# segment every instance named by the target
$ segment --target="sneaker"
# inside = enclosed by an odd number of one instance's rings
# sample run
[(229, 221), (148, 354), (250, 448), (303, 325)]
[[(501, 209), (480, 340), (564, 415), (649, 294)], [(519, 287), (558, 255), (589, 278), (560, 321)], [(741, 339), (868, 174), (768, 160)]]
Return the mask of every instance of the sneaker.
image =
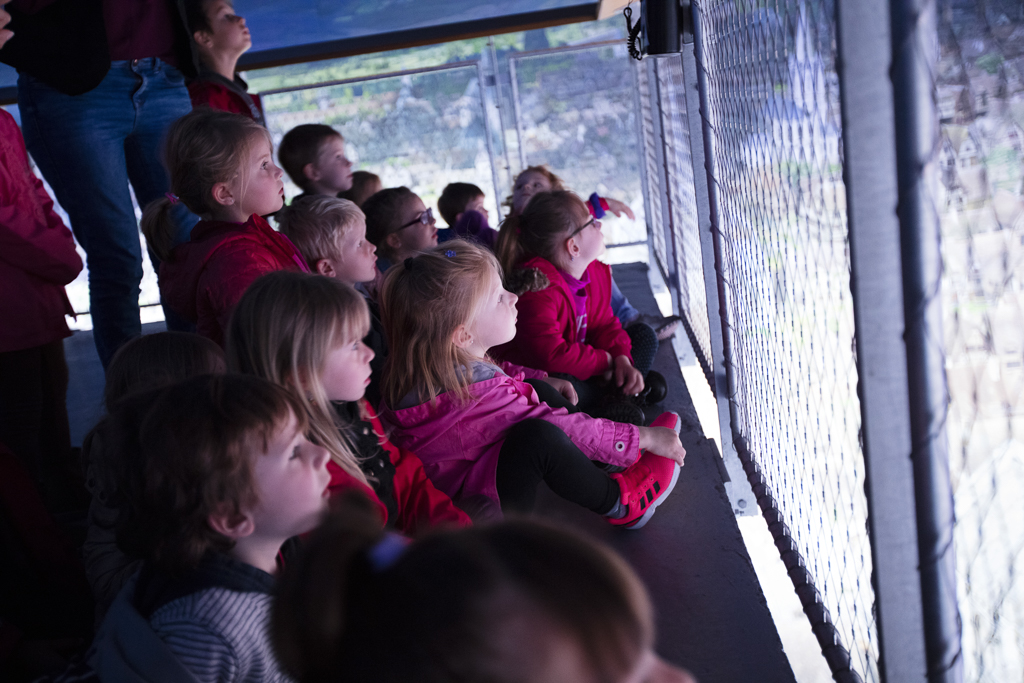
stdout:
[(667, 396), (668, 389), (666, 380), (662, 374), (656, 371), (652, 370), (647, 373), (645, 379), (645, 386), (643, 391), (636, 397), (639, 405), (650, 405), (662, 402)]
[(626, 398), (619, 398), (617, 399), (610, 399), (595, 412), (594, 416), (612, 421), (639, 426), (645, 425), (645, 416), (642, 409), (631, 400)]
[[(607, 518), (610, 524), (630, 529), (641, 529), (652, 517), (656, 509), (670, 494), (677, 482), (680, 471), (679, 465), (674, 461), (649, 452), (644, 452), (636, 463), (621, 473), (610, 476), (619, 483), (622, 493), (620, 502), (625, 510), (625, 515), (617, 519)], [(669, 427), (680, 433), (681, 421), (677, 413), (667, 412), (655, 419), (650, 426)]]
[(666, 317), (646, 315), (641, 315), (638, 320), (647, 324), (654, 328), (659, 341), (664, 341), (674, 335), (681, 326), (682, 318), (677, 315), (673, 315)]

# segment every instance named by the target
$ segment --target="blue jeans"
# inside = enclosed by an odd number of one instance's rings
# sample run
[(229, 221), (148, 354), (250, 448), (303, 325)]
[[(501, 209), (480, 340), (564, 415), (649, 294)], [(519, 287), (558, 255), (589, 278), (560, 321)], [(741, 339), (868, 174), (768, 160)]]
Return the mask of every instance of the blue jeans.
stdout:
[[(26, 147), (70, 218), (72, 231), (86, 252), (89, 273), (90, 303), (96, 348), (105, 368), (120, 345), (141, 333), (139, 310), (140, 283), (143, 275), (140, 233), (129, 190), (129, 181), (142, 208), (169, 189), (168, 175), (160, 160), (162, 140), (170, 123), (192, 110), (182, 72), (154, 57), (129, 61), (115, 61), (103, 81), (91, 91), (77, 96), (66, 95), (26, 74), (20, 74), (17, 88)], [(181, 227), (184, 242), (194, 222), (186, 220)]]
[(613, 277), (611, 283), (611, 307), (614, 315), (618, 317), (623, 328), (625, 328), (639, 317), (639, 311), (632, 306), (624, 294), (622, 293)]

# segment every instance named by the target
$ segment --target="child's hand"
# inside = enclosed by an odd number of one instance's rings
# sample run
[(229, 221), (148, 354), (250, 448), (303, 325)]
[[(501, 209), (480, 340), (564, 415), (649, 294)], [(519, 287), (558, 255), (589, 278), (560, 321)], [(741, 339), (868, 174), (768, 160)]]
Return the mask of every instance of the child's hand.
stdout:
[(636, 395), (644, 389), (644, 379), (642, 374), (633, 366), (631, 361), (628, 356), (622, 355), (614, 358), (613, 373), (614, 382), (616, 386), (620, 387), (625, 395)]
[(6, 0), (0, 0), (0, 47), (2, 47), (8, 40), (14, 36), (13, 31), (3, 28), (11, 21), (11, 17), (9, 13), (2, 9), (6, 2)]
[(541, 379), (553, 387), (568, 401), (573, 405), (578, 404), (578, 395), (573, 385), (570, 381), (554, 377), (549, 377)]
[(635, 220), (635, 215), (629, 206), (623, 202), (612, 198), (604, 197), (605, 200), (611, 212), (618, 217), (620, 217), (624, 214), (631, 220)]
[(683, 466), (686, 453), (675, 430), (664, 427), (639, 427), (639, 444), (640, 448), (659, 456), (674, 460), (678, 465)]

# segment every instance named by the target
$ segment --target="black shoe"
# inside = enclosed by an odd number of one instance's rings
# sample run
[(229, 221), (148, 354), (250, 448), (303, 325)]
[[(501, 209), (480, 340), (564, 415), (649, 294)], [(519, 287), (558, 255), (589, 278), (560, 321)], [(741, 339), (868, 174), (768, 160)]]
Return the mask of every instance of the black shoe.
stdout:
[(645, 416), (641, 408), (636, 405), (633, 401), (623, 398), (610, 400), (602, 406), (595, 416), (601, 418), (611, 420), (617, 422), (639, 426), (645, 426)]
[(636, 397), (641, 405), (650, 405), (662, 402), (667, 397), (667, 383), (663, 375), (656, 371), (650, 370), (644, 378), (645, 382), (644, 390)]

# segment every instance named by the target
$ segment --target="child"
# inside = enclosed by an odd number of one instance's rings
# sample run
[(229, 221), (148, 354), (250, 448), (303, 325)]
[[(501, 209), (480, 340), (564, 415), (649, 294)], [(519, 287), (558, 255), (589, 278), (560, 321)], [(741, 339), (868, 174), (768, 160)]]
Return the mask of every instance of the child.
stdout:
[(352, 163), (345, 155), (345, 144), (343, 136), (331, 127), (323, 124), (302, 124), (288, 131), (281, 141), (278, 152), (281, 163), (294, 184), (304, 191), (292, 201), (311, 195), (325, 195), (336, 196), (352, 187)]
[(370, 172), (361, 170), (353, 172), (352, 177), (352, 185), (350, 189), (339, 193), (337, 197), (350, 200), (361, 208), (369, 197), (383, 189), (382, 181), (378, 175)]
[[(384, 406), (381, 420), (394, 430), (394, 442), (417, 453), (434, 483), (465, 509), (488, 514), (496, 510), (527, 512), (532, 509), (537, 485), (544, 480), (556, 494), (606, 516), (611, 524), (640, 529), (673, 488), (685, 454), (675, 431), (661, 426), (647, 428), (601, 420), (549, 406), (522, 377), (527, 373), (536, 378), (545, 374), (509, 365), (498, 367), (488, 358), (488, 349), (514, 338), (517, 296), (503, 289), (497, 260), (484, 247), (458, 239), (396, 265), (383, 284), (382, 301), (385, 328), (392, 345), (383, 380)], [(592, 464), (591, 459), (627, 470), (611, 475)], [(658, 421), (678, 427), (678, 416), (667, 412)], [(563, 381), (549, 379), (562, 391)]]
[(111, 438), (119, 490), (125, 492), (126, 514), (120, 519), (118, 541), (125, 551), (145, 558), (144, 565), (117, 596), (85, 660), (99, 680), (252, 681), (286, 681), (270, 645), (267, 625), (280, 552), (287, 539), (313, 530), (327, 509), (328, 451), (305, 440), (306, 414), (302, 403), (272, 384), (252, 376), (204, 376), (130, 397), (101, 426)]
[[(605, 251), (600, 221), (591, 217), (582, 200), (568, 190), (537, 194), (521, 213), (504, 222), (499, 243), (499, 255), (511, 287), (521, 292), (520, 309), (522, 315), (515, 339), (497, 352), (505, 360), (575, 377), (581, 408), (584, 412), (611, 415), (599, 411), (636, 407), (621, 404), (602, 405), (602, 397), (615, 395), (636, 396), (645, 389), (645, 378), (653, 362), (657, 342), (644, 348), (645, 354), (634, 354), (632, 340), (610, 309), (611, 268), (596, 259)], [(613, 379), (615, 388), (610, 391), (600, 386), (602, 379)], [(585, 385), (581, 382), (592, 378), (596, 380)]]
[(190, 241), (175, 248), (161, 267), (160, 286), (164, 298), (174, 310), (196, 324), (198, 332), (221, 345), (231, 310), (249, 284), (263, 274), (277, 270), (308, 270), (302, 257), (287, 238), (273, 230), (262, 216), (278, 211), (285, 201), (281, 170), (273, 163), (269, 132), (253, 120), (236, 114), (201, 108), (177, 120), (171, 125), (165, 145), (165, 158), (174, 194), (148, 205), (143, 215), (142, 229), (151, 243), (172, 232), (169, 210), (179, 200), (203, 219), (192, 229)]
[(338, 280), (366, 294), (370, 313), (370, 329), (363, 341), (375, 353), (371, 365), (371, 384), (367, 387), (366, 396), (371, 406), (380, 405), (379, 385), (383, 364), (387, 356), (387, 345), (380, 319), (379, 306), (361, 285), (375, 286), (379, 274), (376, 268), (376, 247), (366, 239), (366, 226), (365, 217), (361, 210), (348, 200), (321, 195), (306, 198), (282, 209), (276, 217), (282, 233), (288, 236), (303, 255), (312, 271)]
[(301, 556), (284, 573), (272, 616), (272, 637), (283, 667), (301, 683), (342, 680), (357, 683), (484, 681), (492, 683), (529, 683), (603, 681), (618, 683), (695, 683), (689, 674), (660, 659), (654, 652), (654, 626), (651, 603), (642, 583), (626, 562), (604, 546), (572, 532), (525, 520), (436, 534), (409, 544), (380, 532), (369, 517), (352, 503), (342, 515), (334, 515), (314, 533)]
[(233, 315), (228, 342), (228, 357), (232, 370), (261, 377), (290, 390), (306, 407), (312, 438), (331, 452), (332, 491), (358, 487), (377, 501), (388, 525), (410, 534), (437, 524), (469, 524), (468, 516), (453, 505), (450, 498), (436, 489), (426, 477), (419, 459), (412, 453), (396, 448), (388, 439), (372, 407), (362, 398), (369, 380), (371, 352), (361, 341), (369, 326), (369, 315), (362, 297), (353, 288), (333, 279), (306, 274), (279, 272), (260, 279), (246, 292)]
[[(118, 350), (107, 369), (104, 402), (108, 414), (113, 412), (117, 402), (129, 394), (172, 384), (201, 374), (222, 374), (225, 369), (224, 353), (215, 343), (198, 335), (180, 332), (162, 332), (134, 338)], [(96, 601), (97, 618), (102, 618), (116, 595), (142, 562), (139, 558), (126, 556), (117, 546), (115, 528), (120, 514), (118, 504), (120, 496), (115, 483), (116, 470), (110, 460), (109, 447), (99, 430), (93, 430), (84, 438), (82, 450), (83, 462), (86, 468), (86, 484), (92, 496), (88, 519), (88, 526), (82, 552), (86, 573)]]
[(366, 218), (368, 239), (378, 247), (378, 269), (383, 273), (390, 265), (437, 245), (438, 241), (438, 231), (433, 213), (418, 196), (405, 186), (388, 188), (374, 194), (361, 206)]
[(183, 4), (186, 21), (198, 56), (198, 76), (188, 84), (189, 94), (194, 108), (206, 106), (214, 109), (246, 115), (265, 127), (265, 120), (259, 96), (248, 92), (246, 83), (235, 71), (238, 59), (252, 46), (251, 36), (243, 17), (236, 16), (232, 0), (185, 0)]
[(450, 227), (439, 234), (439, 243), (457, 238), (470, 239), (484, 245), (493, 251), (497, 240), (497, 231), (489, 227), (487, 222), (489, 215), (484, 207), (485, 195), (478, 186), (467, 183), (451, 183), (445, 187), (438, 201), (438, 211)]
[[(513, 215), (521, 214), (532, 197), (537, 193), (563, 190), (567, 189), (560, 178), (543, 165), (527, 167), (514, 181), (512, 194), (505, 200)], [(663, 341), (673, 336), (681, 324), (681, 319), (678, 315), (662, 318), (644, 317), (633, 307), (622, 293), (613, 279), (611, 305), (623, 328), (627, 329), (638, 323), (653, 327), (657, 340)], [(600, 220), (610, 211), (617, 216), (626, 215), (631, 221), (636, 218), (628, 205), (618, 200), (601, 197), (594, 193), (587, 199), (587, 207), (593, 217)], [(650, 336), (647, 331), (637, 328), (630, 336), (646, 338)], [(657, 343), (653, 342), (655, 353), (657, 349)]]

